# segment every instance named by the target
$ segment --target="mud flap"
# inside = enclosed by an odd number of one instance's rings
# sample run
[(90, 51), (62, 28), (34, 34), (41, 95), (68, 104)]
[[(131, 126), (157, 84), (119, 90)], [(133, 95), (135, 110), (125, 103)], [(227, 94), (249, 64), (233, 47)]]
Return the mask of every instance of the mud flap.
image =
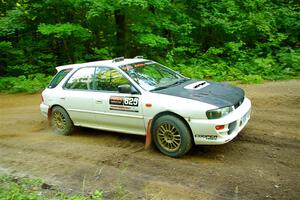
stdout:
[(148, 149), (150, 147), (152, 140), (151, 134), (152, 136), (151, 131), (152, 124), (152, 120), (153, 119), (149, 120), (146, 131), (146, 136), (145, 149)]
[(52, 115), (52, 108), (49, 107), (48, 109), (47, 118), (49, 123), (50, 123)]

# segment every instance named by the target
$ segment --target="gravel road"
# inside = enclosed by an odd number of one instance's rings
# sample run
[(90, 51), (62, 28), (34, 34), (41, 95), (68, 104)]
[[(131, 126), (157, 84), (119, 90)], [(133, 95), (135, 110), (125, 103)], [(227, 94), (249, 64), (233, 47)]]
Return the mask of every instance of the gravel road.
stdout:
[(216, 146), (196, 146), (184, 158), (176, 159), (167, 157), (158, 152), (154, 146), (145, 151), (144, 147), (145, 137), (129, 135), (83, 128), (77, 128), (72, 136), (63, 136), (55, 135), (39, 112), (40, 95), (14, 94), (15, 95), (0, 94), (0, 173), (7, 173), (20, 176), (40, 177), (70, 193), (87, 193), (97, 189), (103, 191), (105, 199), (119, 198), (130, 199), (142, 199), (146, 197), (156, 199), (299, 199), (300, 195), (300, 80), (289, 80), (253, 85), (241, 85), (253, 104), (252, 118), (244, 130), (232, 141), (224, 145)]

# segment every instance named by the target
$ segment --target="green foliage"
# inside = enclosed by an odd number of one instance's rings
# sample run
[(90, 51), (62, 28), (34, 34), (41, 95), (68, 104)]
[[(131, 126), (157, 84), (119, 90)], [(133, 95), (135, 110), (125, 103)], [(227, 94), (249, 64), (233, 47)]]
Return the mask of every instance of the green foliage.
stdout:
[(262, 82), (263, 80), (263, 78), (261, 76), (257, 75), (247, 75), (242, 78), (242, 83), (246, 84), (253, 83), (257, 84)]
[(34, 188), (39, 186), (41, 182), (41, 180), (37, 179), (26, 179), (26, 178), (22, 180), (18, 179), (14, 179), (10, 177), (6, 176), (1, 176), (0, 179), (0, 195), (1, 199), (5, 200), (14, 199), (28, 199), (35, 200), (44, 199), (34, 192), (33, 191)]
[(0, 8), (0, 76), (26, 76), (26, 80), (30, 74), (42, 73), (48, 75), (53, 74), (57, 65), (106, 59), (121, 56), (132, 57), (138, 55), (144, 55), (150, 59), (159, 61), (192, 78), (206, 78), (219, 81), (224, 80), (243, 80), (243, 82), (259, 82), (260, 78), (270, 80), (275, 80), (294, 77), (299, 77), (300, 67), (300, 40), (300, 7), (298, 1), (250, 0), (180, 0), (176, 1), (164, 0), (120, 0), (116, 1), (106, 0), (49, 0), (45, 1), (37, 0), (28, 0), (24, 1), (3, 1)]
[(166, 47), (169, 43), (169, 41), (167, 39), (157, 35), (151, 34), (143, 34), (139, 36), (138, 39), (139, 44), (146, 46), (152, 47), (155, 48), (162, 48)]
[(26, 25), (26, 24), (22, 22), (22, 20), (23, 12), (17, 9), (12, 9), (14, 10), (8, 10), (5, 17), (0, 18), (0, 37), (3, 36), (7, 36), (15, 34), (19, 31), (24, 30)]
[(93, 50), (98, 59), (103, 60), (111, 59), (113, 58), (112, 51), (112, 50), (107, 47), (106, 48), (102, 48), (98, 49), (99, 48), (93, 48)]
[(300, 69), (300, 52), (299, 48), (298, 51), (294, 51), (294, 50), (290, 48), (285, 48), (287, 49), (282, 48), (276, 55), (280, 64), (283, 68), (284, 73), (285, 73), (291, 76), (295, 76), (299, 75)]
[(23, 75), (27, 76), (33, 74), (38, 73), (40, 70), (39, 66), (36, 66), (28, 64), (26, 64), (22, 65), (9, 66), (6, 68), (6, 72), (11, 75), (15, 76), (19, 76)]
[(80, 60), (80, 58), (84, 52), (84, 50), (83, 43), (88, 40), (91, 39), (91, 35), (90, 31), (77, 24), (73, 24), (69, 23), (61, 24), (60, 23), (52, 25), (53, 24), (45, 24), (43, 23), (38, 26), (38, 32), (39, 32), (44, 35), (54, 37), (55, 40), (62, 45), (63, 45), (64, 49), (67, 53), (67, 56), (70, 62), (74, 62), (76, 60)]
[(77, 24), (73, 24), (68, 23), (64, 24), (54, 24), (56, 25), (48, 24), (40, 24), (38, 27), (38, 31), (44, 35), (53, 35), (55, 38), (62, 39), (70, 37), (83, 41), (87, 40), (91, 38), (91, 35), (89, 31), (81, 26)]
[(10, 176), (0, 176), (0, 196), (1, 200), (42, 200), (46, 199), (67, 200), (103, 200), (103, 193), (97, 190), (92, 194), (88, 197), (81, 195), (66, 195), (65, 193), (56, 191), (56, 193), (52, 194), (54, 192), (52, 188), (50, 193), (47, 189), (43, 189), (43, 184), (45, 184), (42, 179), (20, 178), (14, 178)]
[(43, 74), (31, 74), (33, 75), (28, 75), (27, 77), (23, 75), (16, 77), (0, 77), (0, 92), (13, 93), (21, 92), (34, 93), (38, 92), (45, 88), (46, 85), (50, 82), (51, 78), (51, 76), (46, 76)]
[(0, 42), (0, 47), (2, 51), (9, 51), (12, 47), (12, 43), (7, 41), (4, 41)]
[[(23, 60), (23, 51), (18, 49), (13, 48), (12, 43), (13, 42), (5, 41), (1, 41), (0, 44), (0, 75), (6, 73), (7, 73), (7, 66), (8, 64), (15, 65), (19, 63), (22, 58)], [(12, 60), (10, 59), (15, 58)]]

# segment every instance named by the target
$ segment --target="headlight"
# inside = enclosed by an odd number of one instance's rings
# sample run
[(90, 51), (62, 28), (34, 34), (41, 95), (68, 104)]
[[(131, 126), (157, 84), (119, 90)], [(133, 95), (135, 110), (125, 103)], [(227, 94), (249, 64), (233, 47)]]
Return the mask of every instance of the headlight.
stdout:
[(230, 107), (218, 108), (219, 109), (208, 110), (206, 113), (207, 118), (210, 119), (217, 119), (227, 115), (228, 114), (232, 111), (233, 111), (233, 109), (231, 105)]

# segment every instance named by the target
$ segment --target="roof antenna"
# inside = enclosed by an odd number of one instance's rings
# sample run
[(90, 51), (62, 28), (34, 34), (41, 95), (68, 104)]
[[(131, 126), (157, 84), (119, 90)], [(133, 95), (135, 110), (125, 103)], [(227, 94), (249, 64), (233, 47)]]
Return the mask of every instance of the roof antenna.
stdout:
[(124, 57), (116, 57), (118, 58), (114, 58), (112, 62), (117, 62), (124, 61)]
[(134, 59), (144, 59), (144, 56), (135, 56)]

